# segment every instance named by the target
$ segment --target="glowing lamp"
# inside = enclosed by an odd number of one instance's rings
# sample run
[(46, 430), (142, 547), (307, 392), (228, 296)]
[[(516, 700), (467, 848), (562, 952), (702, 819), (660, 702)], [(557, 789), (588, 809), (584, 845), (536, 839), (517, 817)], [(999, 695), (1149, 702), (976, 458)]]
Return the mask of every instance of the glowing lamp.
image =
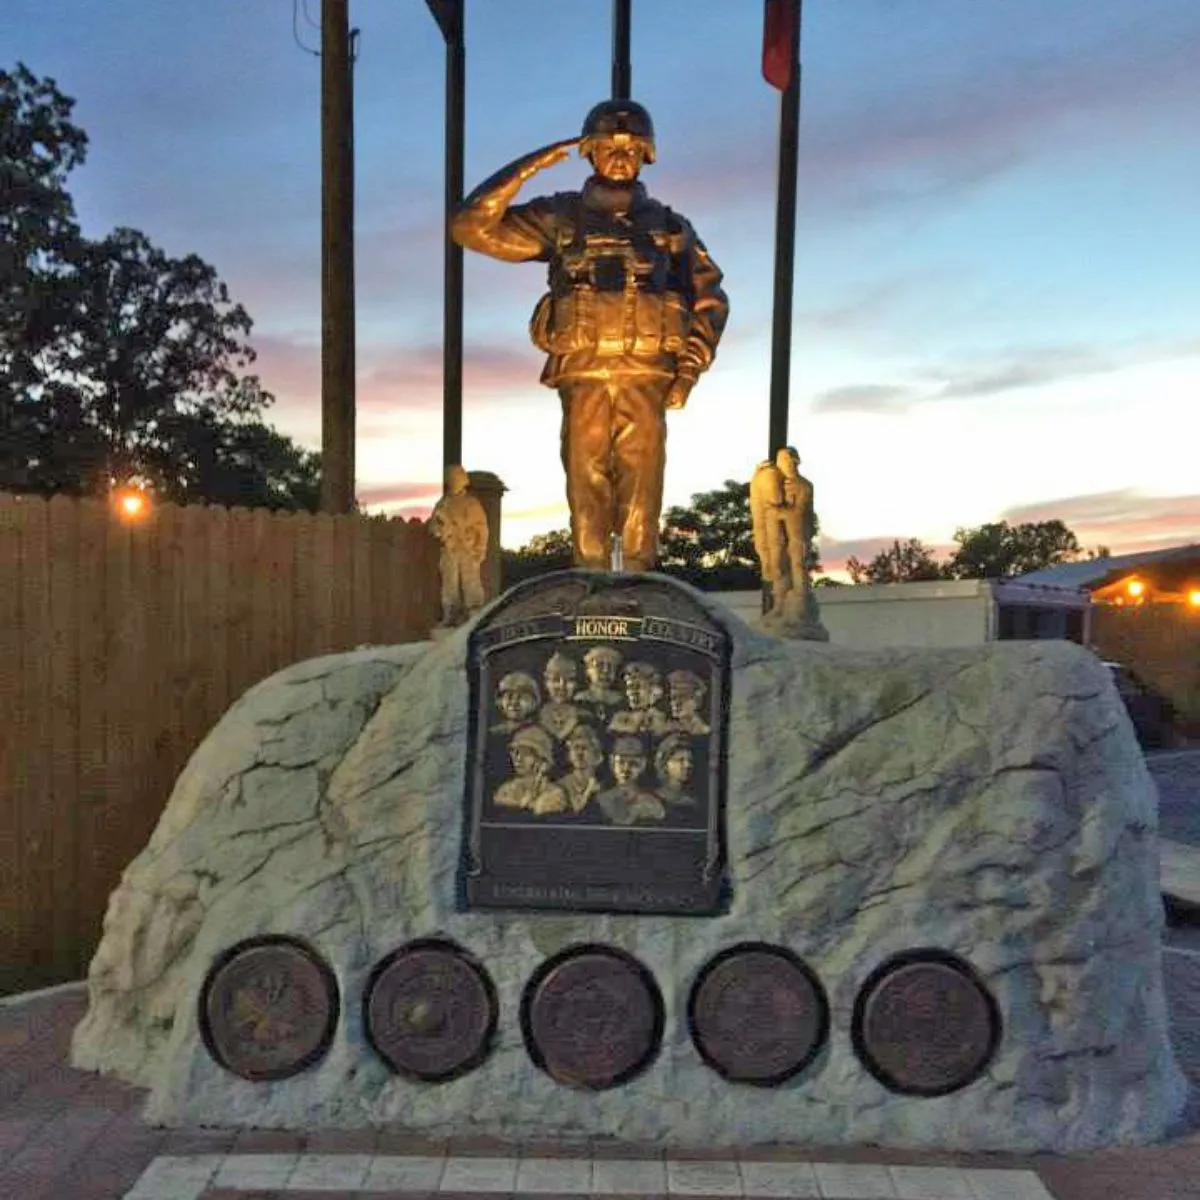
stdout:
[(1194, 608), (1200, 609), (1200, 589), (1192, 589), (1188, 595), (1188, 605)]
[(1137, 598), (1143, 595), (1145, 591), (1145, 585), (1141, 580), (1133, 579), (1127, 585), (1127, 590), (1130, 596)]
[(116, 495), (115, 499), (118, 512), (123, 517), (130, 520), (140, 519), (145, 516), (148, 510), (148, 502), (144, 493), (131, 489), (124, 489)]

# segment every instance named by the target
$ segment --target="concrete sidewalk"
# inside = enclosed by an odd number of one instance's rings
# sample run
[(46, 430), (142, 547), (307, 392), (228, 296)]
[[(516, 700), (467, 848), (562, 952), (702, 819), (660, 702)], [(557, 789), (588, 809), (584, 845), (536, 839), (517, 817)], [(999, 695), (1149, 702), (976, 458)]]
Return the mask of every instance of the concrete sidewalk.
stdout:
[(239, 1197), (389, 1197), (582, 1196), (820, 1196), (862, 1200), (1166, 1200), (1200, 1196), (1200, 952), (1167, 949), (1167, 986), (1176, 1045), (1193, 1087), (1193, 1101), (1183, 1126), (1171, 1140), (1159, 1146), (1066, 1157), (933, 1154), (877, 1149), (797, 1146), (684, 1153), (656, 1145), (617, 1145), (603, 1141), (568, 1144), (507, 1144), (478, 1140), (431, 1141), (386, 1131), (351, 1134), (316, 1130), (303, 1134), (217, 1130), (164, 1130), (147, 1127), (139, 1118), (142, 1090), (73, 1070), (65, 1063), (71, 1030), (85, 1009), (84, 991), (75, 987), (0, 1008), (0, 1200), (234, 1200)]

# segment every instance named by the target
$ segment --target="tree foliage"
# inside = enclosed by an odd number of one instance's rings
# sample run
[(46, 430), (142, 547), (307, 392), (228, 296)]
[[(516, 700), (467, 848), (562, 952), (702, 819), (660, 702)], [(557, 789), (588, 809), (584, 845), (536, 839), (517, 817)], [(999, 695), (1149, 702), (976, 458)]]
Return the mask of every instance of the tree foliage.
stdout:
[(847, 561), (846, 568), (854, 584), (896, 583), (939, 579), (944, 577), (944, 567), (938, 561), (933, 552), (918, 539), (913, 538), (902, 542), (895, 540), (889, 549), (881, 551), (866, 563), (852, 556)]
[(261, 415), (274, 400), (248, 370), (255, 358), (247, 339), (253, 323), (210, 266), (195, 254), (173, 259), (137, 230), (120, 228), (97, 240), (82, 236), (67, 185), (68, 174), (84, 160), (87, 137), (71, 120), (73, 101), (22, 65), (0, 74), (0, 489), (19, 492), (88, 494), (105, 491), (116, 482), (138, 480), (167, 500), (314, 508), (319, 488), (319, 459), (265, 424)]
[[(664, 513), (661, 525), (658, 569), (704, 590), (754, 590), (762, 584), (754, 548), (748, 484), (728, 479), (720, 489), (694, 494), (689, 505), (671, 507)], [(570, 567), (574, 561), (569, 530), (558, 530), (533, 537), (525, 547), (502, 553), (504, 583), (508, 585), (539, 574)], [(814, 546), (809, 562), (811, 570), (820, 570), (819, 557)]]
[[(899, 540), (866, 563), (852, 557), (847, 562), (847, 570), (854, 583), (882, 583), (945, 579), (988, 579), (1018, 576), (1077, 559), (1083, 552), (1076, 536), (1061, 520), (1010, 525), (1004, 521), (957, 529), (955, 535), (956, 548), (949, 558), (939, 561), (933, 551), (918, 539)], [(1091, 557), (1108, 555), (1107, 548), (1102, 546), (1088, 552)]]
[(1078, 558), (1083, 551), (1076, 536), (1060, 519), (1011, 525), (1004, 521), (955, 530), (957, 548), (946, 565), (946, 576), (956, 579), (986, 579), (1019, 576)]

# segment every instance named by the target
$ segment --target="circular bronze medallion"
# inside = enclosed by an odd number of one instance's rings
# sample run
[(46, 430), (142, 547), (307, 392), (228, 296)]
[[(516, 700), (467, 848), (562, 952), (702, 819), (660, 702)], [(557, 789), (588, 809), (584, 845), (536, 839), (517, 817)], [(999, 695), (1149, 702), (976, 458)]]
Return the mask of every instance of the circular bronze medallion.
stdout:
[(634, 958), (618, 950), (600, 946), (580, 946), (567, 951), (544, 963), (527, 984), (522, 1003), (522, 1026), (528, 1051), (535, 1064), (557, 1081), (575, 1087), (599, 1090), (625, 1083), (647, 1067), (658, 1052), (664, 1024), (663, 1000), (650, 972)]
[(446, 1081), (475, 1067), (486, 1057), (497, 1022), (498, 1008), (494, 987), (482, 967), (459, 948), (448, 942), (415, 942), (391, 954), (374, 970), (364, 998), (364, 1023), (371, 1045), (390, 1067), (399, 1073), (428, 1082)]
[(855, 1006), (852, 1034), (856, 1051), (867, 1069), (886, 1087), (895, 1092), (925, 1096), (944, 1095), (968, 1086), (986, 1069), (998, 1045), (1001, 1032), (1000, 1012), (993, 998), (966, 963), (942, 952), (919, 952), (900, 957), (876, 970), (861, 990)]
[(215, 1061), (231, 1073), (253, 1081), (279, 1080), (297, 1074), (323, 1057), (332, 1039), (339, 1014), (337, 983), (330, 969), (314, 951), (294, 939), (273, 936), (246, 940), (222, 955), (211, 968), (200, 995), (199, 1015), (202, 1038)]
[(727, 1080), (765, 1086), (779, 1085), (809, 1066), (826, 1039), (829, 1021), (828, 1003), (817, 977), (785, 948), (748, 942), (726, 950), (710, 961), (699, 975), (689, 1001), (689, 1021), (694, 1043), (703, 1060)]

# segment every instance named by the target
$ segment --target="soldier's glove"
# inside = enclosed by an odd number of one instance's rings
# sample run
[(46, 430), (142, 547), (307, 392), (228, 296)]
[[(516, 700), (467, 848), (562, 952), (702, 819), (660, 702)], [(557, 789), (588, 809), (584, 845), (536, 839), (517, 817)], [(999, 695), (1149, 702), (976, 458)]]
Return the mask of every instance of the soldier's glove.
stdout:
[(691, 391), (694, 386), (695, 381), (687, 377), (677, 376), (668, 391), (665, 401), (665, 408), (669, 410), (684, 408)]

